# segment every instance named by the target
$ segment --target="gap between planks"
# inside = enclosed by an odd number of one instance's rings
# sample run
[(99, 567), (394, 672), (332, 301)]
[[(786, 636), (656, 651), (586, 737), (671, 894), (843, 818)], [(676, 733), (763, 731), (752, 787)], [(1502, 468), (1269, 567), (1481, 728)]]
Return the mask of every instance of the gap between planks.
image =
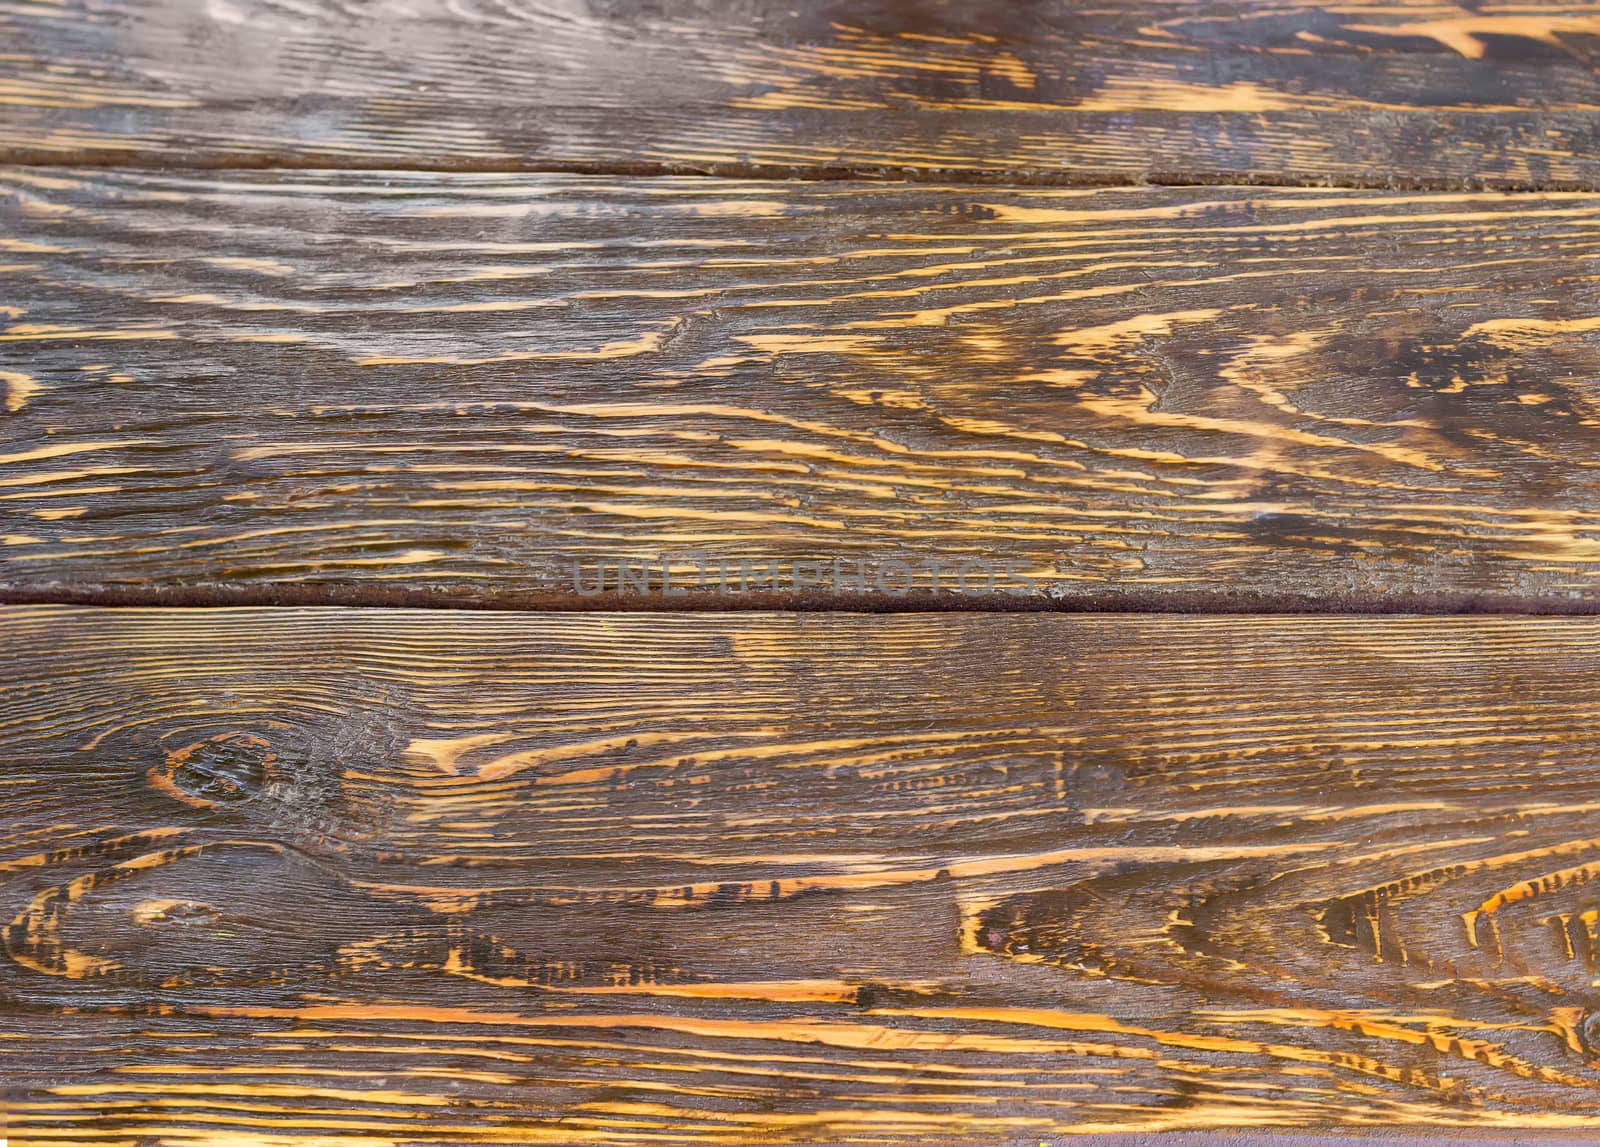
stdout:
[(196, 154), (177, 161), (135, 150), (86, 150), (74, 153), (0, 149), (0, 166), (43, 169), (89, 168), (110, 171), (181, 173), (280, 172), (290, 173), (356, 171), (367, 173), (470, 175), (570, 175), (636, 179), (699, 177), (707, 179), (817, 183), (870, 182), (1009, 188), (1185, 188), (1226, 187), (1524, 194), (1563, 193), (1600, 193), (1600, 186), (1586, 180), (1520, 180), (1431, 178), (1393, 174), (1378, 179), (1333, 174), (1207, 171), (1158, 171), (1138, 175), (1044, 168), (982, 169), (832, 165), (811, 166), (750, 163), (695, 164), (646, 162), (431, 161), (419, 155), (397, 163), (391, 158), (262, 156), (257, 158)]
[(1162, 592), (1108, 591), (1062, 597), (943, 593), (918, 590), (906, 594), (746, 593), (691, 592), (667, 597), (656, 591), (632, 596), (608, 591), (588, 597), (574, 592), (510, 591), (487, 595), (464, 589), (423, 590), (373, 586), (279, 584), (267, 586), (120, 586), (18, 587), (0, 588), (0, 607), (48, 605), (112, 608), (179, 608), (336, 607), (368, 609), (578, 613), (728, 613), (987, 614), (1040, 613), (1111, 615), (1407, 616), (1412, 617), (1489, 616), (1583, 617), (1600, 615), (1600, 600), (1547, 596), (1507, 597), (1469, 594), (1410, 594), (1304, 595), (1217, 591)]

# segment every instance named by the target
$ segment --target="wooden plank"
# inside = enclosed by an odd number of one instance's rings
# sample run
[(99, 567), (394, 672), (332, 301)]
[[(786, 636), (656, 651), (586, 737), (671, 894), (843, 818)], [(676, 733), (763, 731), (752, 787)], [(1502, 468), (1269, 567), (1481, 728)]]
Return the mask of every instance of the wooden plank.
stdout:
[(1430, 1), (1164, 0), (1088, 6), (1059, 2), (1019, 5), (883, 0), (505, 4), (484, 0), (194, 4), (176, 0), (8, 0), (0, 8), (1, 157), (11, 161), (572, 169), (687, 170), (742, 174), (912, 172), (1075, 180), (1186, 179), (1600, 187), (1600, 5), (1590, 0), (1445, 5)]
[(233, 1142), (278, 1132), (309, 1143), (1035, 1142), (1064, 1132), (1360, 1126), (1588, 1131), (1599, 1125), (1595, 977), (1600, 620), (1563, 618), (1163, 618), (1098, 615), (519, 614), (341, 609), (136, 610), (12, 607), (0, 612), (7, 670), (0, 791), (0, 1017), (12, 1143)]
[[(1600, 550), (1598, 196), (1222, 189), (1019, 190), (592, 177), (326, 173), (187, 176), (14, 169), (3, 175), (0, 343), (0, 591), (14, 596), (191, 593), (225, 602), (278, 592), (312, 602), (395, 597), (522, 605), (896, 601), (907, 586), (960, 590), (951, 568), (975, 561), (966, 587), (1073, 605), (1591, 609)], [(659, 573), (622, 584), (616, 567), (666, 561), (695, 597), (665, 597)]]

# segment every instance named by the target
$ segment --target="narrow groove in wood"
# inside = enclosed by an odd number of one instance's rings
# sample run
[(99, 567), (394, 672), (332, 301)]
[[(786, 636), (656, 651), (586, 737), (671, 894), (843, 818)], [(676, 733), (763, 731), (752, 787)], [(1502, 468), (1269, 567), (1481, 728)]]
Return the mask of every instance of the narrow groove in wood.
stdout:
[(677, 598), (655, 593), (632, 595), (510, 591), (487, 595), (462, 588), (425, 590), (363, 585), (273, 585), (0, 587), (0, 606), (48, 605), (114, 608), (167, 608), (326, 607), (510, 612), (745, 613), (1011, 614), (1036, 613), (1176, 615), (1367, 616), (1517, 616), (1582, 617), (1600, 615), (1600, 600), (1541, 596), (1511, 597), (1468, 594), (1391, 594), (1329, 595), (1207, 590), (1150, 593), (1103, 591), (1057, 598), (995, 594), (936, 594), (918, 590), (906, 595), (823, 593), (753, 593), (725, 595), (694, 591)]
[(811, 183), (896, 183), (1024, 189), (1028, 188), (1231, 187), (1440, 192), (1567, 193), (1600, 191), (1600, 182), (1585, 180), (1532, 180), (1429, 178), (1395, 172), (1369, 178), (1341, 174), (1191, 170), (1155, 171), (1140, 174), (1037, 168), (983, 170), (872, 165), (784, 165), (751, 163), (571, 162), (502, 160), (478, 162), (413, 155), (400, 162), (387, 158), (264, 155), (257, 158), (196, 153), (171, 158), (135, 150), (89, 150), (73, 153), (0, 148), (0, 165), (19, 168), (58, 169), (92, 168), (114, 172), (204, 172), (209, 173), (358, 171), (371, 174), (568, 175), (639, 179), (695, 177), (730, 180), (770, 180)]

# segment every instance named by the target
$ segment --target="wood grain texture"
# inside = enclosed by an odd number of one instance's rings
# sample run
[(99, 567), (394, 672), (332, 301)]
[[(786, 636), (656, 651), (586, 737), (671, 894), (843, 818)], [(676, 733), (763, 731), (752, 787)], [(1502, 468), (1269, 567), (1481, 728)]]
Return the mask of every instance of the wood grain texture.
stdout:
[(392, 0), (364, 5), (328, 0), (9, 0), (0, 7), (0, 156), (16, 160), (462, 168), (597, 166), (751, 173), (912, 172), (1051, 179), (1214, 179), (1600, 187), (1600, 5), (1588, 0), (1517, 3), (1393, 0), (970, 4), (944, 0), (539, 0)]
[(1173, 618), (1041, 615), (496, 614), (393, 610), (96, 610), (15, 606), (0, 612), (8, 703), (0, 720), (0, 1027), (13, 1143), (190, 1143), (487, 1143), (1020, 1142), (1080, 1131), (1330, 1126), (1596, 1129), (1600, 1068), (1597, 780), (1600, 622), (1589, 619)]
[[(1401, 603), (1433, 599), (1593, 608), (1599, 555), (1600, 196), (1233, 189), (1014, 189), (586, 177), (330, 173), (187, 176), (10, 169), (0, 182), (1, 245), (0, 588), (11, 594), (206, 589), (298, 592), (412, 591), (460, 602), (571, 604), (607, 563), (670, 560), (700, 550), (725, 563), (911, 560), (925, 589), (933, 562), (990, 561), (1007, 587), (1071, 605), (1119, 594), (1166, 606), (1192, 600)], [(613, 563), (600, 598), (621, 601)]]

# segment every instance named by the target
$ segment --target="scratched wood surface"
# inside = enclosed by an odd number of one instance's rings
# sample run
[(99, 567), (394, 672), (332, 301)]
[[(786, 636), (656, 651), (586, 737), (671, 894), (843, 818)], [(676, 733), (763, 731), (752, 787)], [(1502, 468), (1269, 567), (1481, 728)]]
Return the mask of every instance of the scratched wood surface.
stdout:
[(0, 6), (0, 159), (199, 165), (238, 164), (476, 168), (603, 166), (610, 170), (685, 169), (728, 173), (949, 172), (1004, 178), (1363, 181), (1378, 184), (1600, 185), (1600, 5), (1590, 0), (1448, 3), (1400, 0), (981, 4), (938, 0), (539, 0), (394, 0), (360, 5), (329, 0), (8, 0)]
[(5, 774), (0, 784), (0, 1027), (13, 1142), (198, 1142), (483, 1143), (1022, 1142), (1074, 1131), (1295, 1126), (1600, 1128), (1600, 1021), (1595, 1018), (1600, 809), (1593, 730), (1600, 717), (1600, 620), (1566, 618), (1172, 618), (1105, 615), (531, 614), (339, 609), (141, 610), (10, 607), (0, 613), (6, 657)]
[[(208, 588), (417, 592), (455, 601), (565, 604), (603, 584), (595, 605), (622, 600), (613, 563), (669, 559), (715, 598), (723, 582), (681, 556), (699, 550), (725, 562), (909, 559), (927, 589), (937, 560), (990, 562), (998, 589), (1062, 601), (1388, 603), (1592, 604), (1599, 556), (1600, 196), (1234, 188), (1061, 190), (391, 173), (172, 175), (8, 169), (0, 179), (7, 305), (0, 316), (0, 588), (45, 593)], [(898, 573), (867, 596), (911, 584)]]

